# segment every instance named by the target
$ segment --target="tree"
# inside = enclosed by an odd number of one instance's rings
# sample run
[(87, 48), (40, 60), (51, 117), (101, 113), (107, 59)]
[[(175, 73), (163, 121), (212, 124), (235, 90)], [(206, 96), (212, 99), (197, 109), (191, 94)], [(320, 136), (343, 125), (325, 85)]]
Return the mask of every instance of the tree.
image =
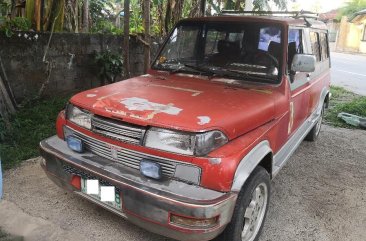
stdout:
[(351, 17), (356, 13), (362, 10), (366, 9), (366, 0), (352, 0), (348, 2), (347, 2), (345, 6), (346, 7), (341, 8), (339, 13), (338, 18), (340, 20), (342, 16), (346, 16), (350, 18)]
[(83, 32), (88, 32), (89, 30), (89, 0), (84, 0), (83, 5)]

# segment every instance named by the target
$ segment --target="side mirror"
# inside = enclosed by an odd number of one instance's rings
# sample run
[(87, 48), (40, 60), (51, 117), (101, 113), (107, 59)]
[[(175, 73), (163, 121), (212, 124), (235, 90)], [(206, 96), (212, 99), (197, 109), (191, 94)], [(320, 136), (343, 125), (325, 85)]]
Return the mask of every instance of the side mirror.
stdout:
[(316, 57), (314, 55), (304, 54), (296, 54), (293, 59), (291, 67), (291, 71), (296, 72), (306, 72), (311, 73), (309, 72), (314, 72), (315, 70)]

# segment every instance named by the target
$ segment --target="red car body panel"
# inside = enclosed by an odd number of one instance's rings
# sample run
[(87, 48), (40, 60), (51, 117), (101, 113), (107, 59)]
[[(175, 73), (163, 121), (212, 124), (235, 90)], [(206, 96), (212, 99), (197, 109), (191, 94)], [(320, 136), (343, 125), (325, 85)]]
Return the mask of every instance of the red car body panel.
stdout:
[(227, 84), (205, 78), (190, 77), (186, 75), (149, 75), (137, 77), (131, 79), (79, 93), (72, 98), (70, 102), (99, 115), (145, 126), (153, 126), (192, 132), (202, 132), (217, 129), (222, 131), (231, 139), (235, 138), (266, 123), (275, 117), (275, 90), (256, 86), (228, 86)]

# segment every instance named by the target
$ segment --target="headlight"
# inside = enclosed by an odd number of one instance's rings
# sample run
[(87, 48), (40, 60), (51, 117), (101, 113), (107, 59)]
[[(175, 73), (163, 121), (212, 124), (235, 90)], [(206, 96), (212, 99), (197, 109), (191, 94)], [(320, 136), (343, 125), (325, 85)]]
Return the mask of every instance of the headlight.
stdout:
[(162, 150), (181, 154), (201, 156), (205, 156), (213, 150), (227, 143), (228, 141), (227, 137), (223, 133), (219, 131), (212, 131), (204, 133), (194, 134), (196, 133), (188, 133), (172, 131), (164, 129), (156, 128), (152, 128), (147, 131), (145, 139), (145, 146), (148, 147)]
[(91, 117), (90, 113), (86, 112), (86, 111), (74, 106), (70, 104), (69, 104), (67, 108), (67, 119), (75, 124), (85, 128), (87, 129), (91, 129)]

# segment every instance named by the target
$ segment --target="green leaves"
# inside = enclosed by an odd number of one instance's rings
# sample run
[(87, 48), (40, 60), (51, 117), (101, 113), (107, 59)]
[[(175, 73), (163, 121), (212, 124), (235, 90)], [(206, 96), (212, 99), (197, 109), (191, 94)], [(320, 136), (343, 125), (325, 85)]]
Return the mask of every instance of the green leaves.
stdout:
[(123, 71), (123, 59), (121, 55), (119, 54), (113, 53), (108, 49), (99, 53), (95, 53), (95, 61), (97, 65), (99, 68), (99, 74), (98, 74), (101, 79), (101, 84), (104, 85), (107, 81), (107, 83), (111, 83), (115, 82), (117, 76), (121, 75)]
[[(267, 0), (255, 0), (253, 1), (254, 9), (252, 10), (265, 11), (270, 11), (272, 10), (269, 3), (271, 1)], [(287, 8), (287, 0), (270, 0), (274, 2), (277, 7), (281, 10), (286, 10)]]
[(366, 9), (366, 0), (352, 0), (348, 2), (347, 2), (345, 7), (341, 8), (338, 18), (340, 20), (342, 16), (346, 16), (350, 18), (351, 17), (356, 13), (364, 9)]
[[(26, 31), (30, 29), (31, 27), (31, 22), (26, 18), (18, 17), (16, 17), (11, 20), (6, 19), (1, 21), (0, 22), (0, 32), (4, 32), (7, 37), (11, 37), (14, 33), (14, 31)], [(1, 23), (2, 21), (4, 22), (2, 23)]]
[(118, 28), (111, 22), (107, 20), (102, 19), (98, 19), (96, 23), (92, 26), (91, 31), (92, 33), (111, 34), (115, 35), (119, 35), (123, 33), (123, 30), (119, 28)]
[(39, 141), (55, 134), (55, 123), (57, 115), (64, 107), (69, 98), (54, 98), (46, 100), (42, 99), (29, 101), (24, 107), (20, 108), (16, 114), (10, 118), (10, 126), (5, 125), (4, 121), (0, 118), (0, 154), (5, 169), (12, 167), (24, 160), (35, 157), (39, 155), (38, 147)]

